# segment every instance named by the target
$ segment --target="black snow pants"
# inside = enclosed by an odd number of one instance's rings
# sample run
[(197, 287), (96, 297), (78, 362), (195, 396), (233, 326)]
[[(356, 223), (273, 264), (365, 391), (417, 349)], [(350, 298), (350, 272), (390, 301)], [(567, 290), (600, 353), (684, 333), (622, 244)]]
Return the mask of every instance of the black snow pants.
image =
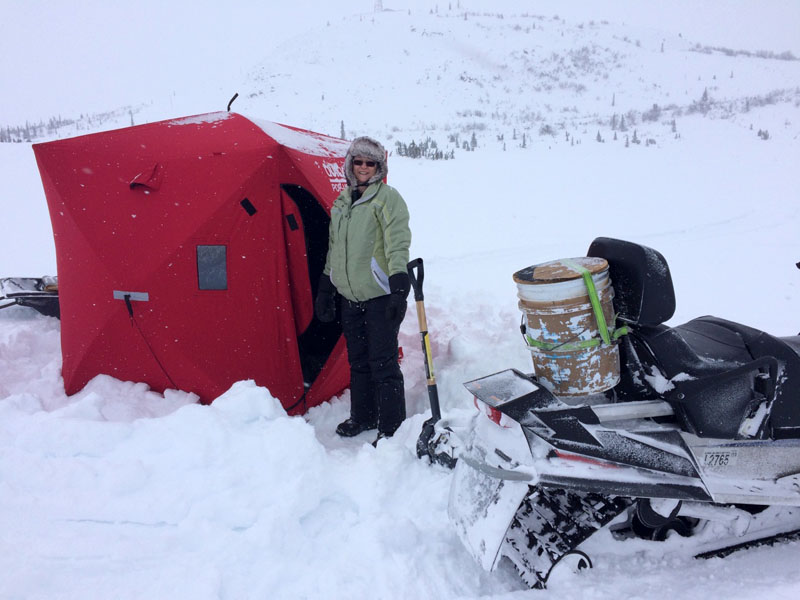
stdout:
[(377, 423), (380, 433), (392, 435), (406, 417), (403, 376), (398, 361), (398, 337), (400, 322), (392, 322), (386, 319), (385, 313), (389, 295), (362, 302), (352, 302), (342, 297), (342, 325), (347, 347), (350, 367), (351, 419), (361, 423)]

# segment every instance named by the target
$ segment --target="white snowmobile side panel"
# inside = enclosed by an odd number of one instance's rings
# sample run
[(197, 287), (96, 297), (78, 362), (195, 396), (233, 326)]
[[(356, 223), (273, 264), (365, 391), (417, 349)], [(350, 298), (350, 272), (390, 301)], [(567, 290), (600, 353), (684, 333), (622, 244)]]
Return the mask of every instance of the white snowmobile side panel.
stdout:
[(766, 505), (789, 505), (800, 506), (800, 440), (794, 439), (775, 441), (753, 440), (720, 440), (697, 437), (687, 433), (681, 433), (692, 453), (707, 489), (716, 503), (744, 503)]
[(504, 540), (506, 532), (520, 504), (529, 491), (528, 481), (496, 478), (474, 467), (475, 461), (465, 461), (463, 455), (456, 465), (450, 490), (448, 514), (462, 541), (473, 556), (485, 570), (489, 571), (495, 568), (498, 558), (498, 552)]

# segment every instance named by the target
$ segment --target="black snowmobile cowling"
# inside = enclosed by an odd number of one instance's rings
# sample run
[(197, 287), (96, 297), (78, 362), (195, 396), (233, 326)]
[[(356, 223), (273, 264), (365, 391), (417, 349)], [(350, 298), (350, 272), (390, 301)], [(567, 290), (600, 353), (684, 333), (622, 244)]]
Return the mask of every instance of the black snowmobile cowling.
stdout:
[(46, 316), (60, 317), (60, 309), (58, 293), (58, 278), (54, 276), (44, 276), (40, 278), (24, 277), (10, 277), (0, 279), (0, 309), (16, 305), (32, 308)]
[(583, 397), (557, 397), (538, 377), (509, 369), (464, 384), (489, 418), (476, 417), (453, 478), (448, 512), (465, 544), (484, 568), (492, 570), (503, 557), (510, 559), (529, 586), (544, 587), (555, 565), (571, 561), (574, 566), (592, 566), (589, 556), (600, 531), (614, 538), (640, 537), (653, 541), (680, 538), (682, 551), (705, 556), (800, 530), (800, 336), (778, 337), (721, 318), (704, 316), (673, 328), (664, 324), (674, 313), (675, 299), (669, 267), (663, 256), (653, 249), (621, 240), (598, 238), (591, 245), (587, 255), (607, 260), (614, 291), (614, 309), (618, 322), (629, 331), (619, 339), (620, 381), (609, 393)]

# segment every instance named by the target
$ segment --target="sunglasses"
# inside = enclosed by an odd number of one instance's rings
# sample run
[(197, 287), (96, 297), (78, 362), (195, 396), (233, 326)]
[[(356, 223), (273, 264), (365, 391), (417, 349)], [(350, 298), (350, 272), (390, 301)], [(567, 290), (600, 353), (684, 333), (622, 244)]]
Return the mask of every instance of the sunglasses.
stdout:
[(353, 160), (353, 164), (357, 166), (361, 166), (365, 165), (368, 167), (375, 167), (377, 163), (374, 161), (365, 161), (357, 159)]

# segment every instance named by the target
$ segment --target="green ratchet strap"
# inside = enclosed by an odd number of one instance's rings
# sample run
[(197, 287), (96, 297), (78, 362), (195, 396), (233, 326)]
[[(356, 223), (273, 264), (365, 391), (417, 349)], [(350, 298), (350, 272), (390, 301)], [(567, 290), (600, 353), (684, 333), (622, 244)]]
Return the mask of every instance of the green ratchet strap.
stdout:
[(586, 286), (600, 335), (600, 339), (596, 338), (578, 341), (574, 341), (578, 336), (564, 342), (558, 343), (546, 342), (535, 340), (525, 333), (524, 337), (530, 350), (538, 349), (547, 351), (558, 350), (563, 352), (588, 349), (604, 344), (609, 345), (629, 332), (627, 326), (609, 329), (604, 315), (597, 291), (590, 271), (569, 259), (561, 259), (563, 264), (581, 274)]
[[(543, 342), (532, 338), (526, 334), (525, 338), (530, 350), (540, 350), (551, 351), (556, 350), (564, 352), (589, 349), (601, 345), (603, 341), (597, 338), (575, 342), (569, 341), (561, 343)], [(610, 331), (610, 338), (613, 342), (617, 340), (622, 336), (629, 333), (627, 326), (624, 326)]]
[(601, 338), (606, 345), (610, 344), (611, 340), (602, 307), (590, 271), (580, 265), (569, 259), (563, 259), (561, 262), (582, 275), (584, 281), (587, 289), (598, 327)]

